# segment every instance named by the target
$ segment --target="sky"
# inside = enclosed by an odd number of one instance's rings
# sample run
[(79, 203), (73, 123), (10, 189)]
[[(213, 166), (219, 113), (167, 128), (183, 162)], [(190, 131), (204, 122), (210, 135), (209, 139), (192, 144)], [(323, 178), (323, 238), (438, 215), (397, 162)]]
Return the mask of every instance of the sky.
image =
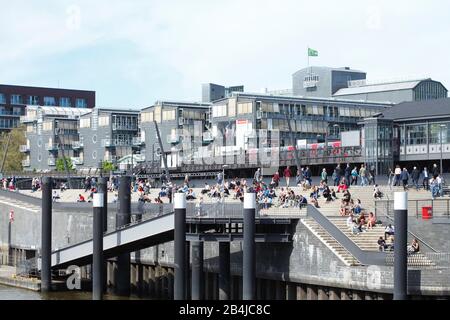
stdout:
[(338, 67), (346, 66), (367, 72), (367, 79), (378, 80), (406, 77), (429, 77), (442, 82), (450, 89), (450, 47), (447, 36), (450, 32), (450, 2), (438, 0), (421, 1), (347, 0), (336, 1), (314, 0), (226, 0), (127, 0), (48, 0), (30, 1), (22, 0), (8, 1), (4, 0), (1, 7), (0, 32), (0, 83), (91, 90), (96, 90), (97, 106), (115, 108), (140, 108), (151, 105), (157, 100), (201, 101), (201, 84), (211, 82), (226, 85), (243, 85), (248, 92), (260, 92), (265, 88), (271, 90), (292, 88), (292, 73), (307, 66), (307, 47), (318, 50), (319, 56), (310, 60), (311, 65)]

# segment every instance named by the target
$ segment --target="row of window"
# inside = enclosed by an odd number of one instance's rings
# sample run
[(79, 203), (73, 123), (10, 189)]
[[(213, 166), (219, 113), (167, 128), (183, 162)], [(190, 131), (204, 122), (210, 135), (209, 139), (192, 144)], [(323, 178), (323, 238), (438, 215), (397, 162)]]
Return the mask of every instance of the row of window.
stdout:
[(317, 115), (321, 115), (329, 117), (338, 117), (340, 116), (361, 118), (368, 117), (383, 110), (376, 108), (349, 107), (347, 106), (340, 107), (334, 106), (303, 105), (295, 104), (263, 103), (257, 104), (257, 108), (263, 112), (277, 113), (301, 116)]
[[(431, 144), (450, 143), (450, 123), (435, 123), (429, 125), (429, 129), (427, 133), (427, 125), (425, 124), (412, 125), (403, 127), (404, 126), (400, 127), (400, 131), (401, 143), (403, 145), (407, 144), (408, 145), (423, 145), (427, 144), (427, 140)], [(406, 133), (404, 132), (406, 127)]]
[[(10, 104), (15, 104), (40, 105), (40, 100), (39, 96), (25, 96), (17, 94), (11, 94), (10, 97)], [(44, 106), (55, 106), (68, 107), (72, 107), (72, 102), (71, 98), (63, 97), (59, 98), (59, 104), (57, 104), (57, 98), (49, 96), (44, 96), (42, 102)], [(87, 108), (87, 104), (86, 99), (82, 98), (75, 98), (75, 107), (80, 108)], [(6, 104), (6, 95), (0, 92), (0, 104)]]
[[(141, 122), (144, 123), (153, 122), (155, 119), (159, 124), (161, 121), (161, 113), (160, 108), (157, 112), (156, 107), (154, 111), (147, 111), (141, 113)], [(189, 110), (182, 110), (181, 116), (185, 119), (200, 120), (205, 120), (205, 111)], [(172, 110), (166, 110), (162, 111), (162, 120), (167, 121), (176, 120), (176, 110), (174, 109)]]
[(19, 124), (19, 119), (12, 119), (4, 118), (0, 118), (0, 129), (8, 129), (17, 127)]

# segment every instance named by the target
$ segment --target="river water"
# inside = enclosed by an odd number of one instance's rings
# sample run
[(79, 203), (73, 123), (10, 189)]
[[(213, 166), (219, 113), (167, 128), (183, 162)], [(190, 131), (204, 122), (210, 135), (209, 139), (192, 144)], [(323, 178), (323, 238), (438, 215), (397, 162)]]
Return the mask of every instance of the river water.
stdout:
[[(0, 285), (0, 300), (91, 300), (92, 296), (91, 292), (75, 291), (56, 292), (45, 294), (41, 294), (40, 292), (36, 292), (29, 290), (6, 286)], [(142, 299), (136, 296), (128, 297), (124, 297), (107, 294), (103, 296), (105, 300), (131, 300)]]

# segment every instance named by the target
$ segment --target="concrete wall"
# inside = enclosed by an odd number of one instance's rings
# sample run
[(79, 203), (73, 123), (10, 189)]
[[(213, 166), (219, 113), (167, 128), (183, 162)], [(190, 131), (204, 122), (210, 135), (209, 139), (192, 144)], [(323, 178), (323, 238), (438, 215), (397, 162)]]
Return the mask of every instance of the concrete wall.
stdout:
[[(357, 266), (347, 267), (299, 221), (295, 227), (295, 232), (292, 243), (281, 244), (257, 244), (257, 274), (258, 278), (357, 290), (362, 290), (380, 293), (392, 293), (393, 268), (385, 266)], [(92, 232), (92, 215), (90, 210), (67, 209), (53, 212), (53, 248), (62, 247), (91, 238)], [(40, 214), (15, 207), (15, 220), (12, 227), (11, 242), (12, 246), (26, 248), (40, 248)], [(411, 293), (450, 295), (449, 280), (449, 274), (444, 270), (409, 270), (409, 284)], [(170, 266), (174, 263), (173, 242), (169, 242), (131, 254), (134, 261), (146, 264), (152, 264), (156, 263)], [(218, 243), (205, 243), (205, 271), (218, 272)], [(233, 275), (242, 275), (242, 248), (240, 242), (232, 242), (231, 247), (231, 271)], [(8, 214), (11, 207), (0, 203), (0, 248), (8, 244)], [(111, 208), (108, 217), (109, 228), (114, 228), (115, 211)]]

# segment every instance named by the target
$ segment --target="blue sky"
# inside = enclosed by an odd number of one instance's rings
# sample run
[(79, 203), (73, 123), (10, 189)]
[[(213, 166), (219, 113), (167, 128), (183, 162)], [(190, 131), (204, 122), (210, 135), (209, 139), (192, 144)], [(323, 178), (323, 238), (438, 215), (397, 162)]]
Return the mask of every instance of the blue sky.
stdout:
[(142, 108), (159, 99), (201, 100), (201, 83), (211, 82), (229, 85), (244, 84), (247, 91), (260, 92), (262, 88), (283, 89), (291, 87), (291, 74), (307, 64), (306, 49), (309, 46), (319, 51), (319, 58), (311, 58), (311, 64), (339, 67), (346, 66), (366, 71), (369, 79), (380, 80), (401, 77), (430, 76), (450, 88), (450, 51), (448, 43), (450, 3), (438, 0), (426, 1), (365, 1), (241, 0), (218, 1), (196, 0), (185, 1), (117, 0), (45, 0), (33, 1), (17, 0), (3, 3), (0, 24), (0, 83), (88, 89), (97, 91), (97, 106), (120, 108), (121, 107)]

